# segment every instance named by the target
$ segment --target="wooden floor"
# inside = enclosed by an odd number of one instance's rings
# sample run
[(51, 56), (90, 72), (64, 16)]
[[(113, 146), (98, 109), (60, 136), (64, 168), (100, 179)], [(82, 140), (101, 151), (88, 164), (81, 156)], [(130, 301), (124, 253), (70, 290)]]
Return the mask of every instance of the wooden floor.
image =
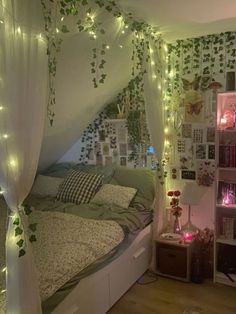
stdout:
[[(135, 284), (112, 308), (108, 313), (111, 314), (181, 314), (197, 313), (206, 314), (236, 314), (236, 288), (234, 288), (219, 284), (213, 284), (212, 282), (208, 281), (201, 284), (187, 283), (182, 282), (161, 277), (160, 276), (156, 282), (145, 285)], [(144, 281), (149, 279), (146, 274), (144, 277)], [(187, 309), (192, 309), (192, 311), (187, 311)]]

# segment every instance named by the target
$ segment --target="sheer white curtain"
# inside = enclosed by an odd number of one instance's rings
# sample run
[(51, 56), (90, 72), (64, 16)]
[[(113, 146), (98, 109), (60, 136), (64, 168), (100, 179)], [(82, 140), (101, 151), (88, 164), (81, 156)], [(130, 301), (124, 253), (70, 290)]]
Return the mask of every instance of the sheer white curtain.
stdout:
[[(21, 211), (21, 205), (31, 188), (37, 168), (43, 134), (46, 100), (47, 62), (46, 57), (46, 44), (39, 33), (37, 23), (37, 17), (42, 15), (39, 1), (31, 0), (0, 0), (0, 53), (1, 57), (0, 70), (0, 185), (9, 209), (9, 218), (6, 244), (7, 278), (7, 314), (28, 314), (41, 313), (41, 307), (33, 258), (30, 243), (27, 236), (27, 223), (20, 223), (19, 227), (24, 231), (22, 235), (16, 237), (15, 232), (17, 225), (13, 224), (17, 217), (22, 217), (21, 221), (25, 220)], [(16, 243), (21, 237), (24, 241), (25, 256), (18, 258), (19, 248)]]
[[(155, 149), (157, 158), (160, 164), (163, 158), (164, 146), (164, 111), (163, 104), (165, 81), (165, 66), (166, 58), (164, 48), (164, 43), (160, 42), (158, 49), (151, 49), (151, 59), (149, 63), (145, 63), (145, 69), (147, 73), (145, 76), (144, 85), (144, 92), (146, 108), (147, 123), (148, 125), (151, 138), (151, 142)], [(157, 182), (156, 195), (155, 209), (154, 220), (154, 237), (162, 229), (165, 222), (165, 185), (159, 183), (164, 180), (159, 179), (160, 172), (158, 171), (157, 176), (156, 184)]]

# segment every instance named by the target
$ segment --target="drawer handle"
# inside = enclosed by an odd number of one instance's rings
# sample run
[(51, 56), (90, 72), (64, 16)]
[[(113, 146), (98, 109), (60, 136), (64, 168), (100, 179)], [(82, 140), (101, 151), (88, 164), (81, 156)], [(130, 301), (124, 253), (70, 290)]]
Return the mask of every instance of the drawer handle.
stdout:
[(142, 256), (142, 253), (146, 250), (144, 249), (146, 248), (142, 247), (136, 251), (133, 256), (134, 259), (137, 259), (141, 254)]
[(175, 257), (176, 257), (176, 255), (172, 253), (168, 253), (168, 256), (172, 258)]

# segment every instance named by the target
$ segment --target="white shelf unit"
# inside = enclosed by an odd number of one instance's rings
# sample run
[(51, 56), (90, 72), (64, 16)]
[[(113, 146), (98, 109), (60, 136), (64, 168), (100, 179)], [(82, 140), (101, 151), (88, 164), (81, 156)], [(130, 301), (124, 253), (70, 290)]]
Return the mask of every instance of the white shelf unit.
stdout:
[[(220, 283), (236, 287), (236, 92), (226, 92), (217, 94), (216, 134), (216, 174), (215, 197), (215, 232), (214, 255), (214, 281)], [(232, 122), (230, 126), (221, 124), (225, 123), (226, 114), (227, 112), (231, 112), (231, 118), (234, 118), (234, 123)]]

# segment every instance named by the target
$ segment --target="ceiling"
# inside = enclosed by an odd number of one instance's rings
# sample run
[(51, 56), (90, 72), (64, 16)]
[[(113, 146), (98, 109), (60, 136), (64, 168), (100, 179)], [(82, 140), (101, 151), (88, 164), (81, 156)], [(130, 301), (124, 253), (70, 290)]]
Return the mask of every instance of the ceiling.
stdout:
[(118, 0), (121, 6), (128, 11), (133, 12), (135, 16), (143, 19), (152, 25), (158, 26), (163, 36), (167, 41), (172, 42), (178, 39), (190, 38), (210, 34), (236, 30), (236, 0)]

